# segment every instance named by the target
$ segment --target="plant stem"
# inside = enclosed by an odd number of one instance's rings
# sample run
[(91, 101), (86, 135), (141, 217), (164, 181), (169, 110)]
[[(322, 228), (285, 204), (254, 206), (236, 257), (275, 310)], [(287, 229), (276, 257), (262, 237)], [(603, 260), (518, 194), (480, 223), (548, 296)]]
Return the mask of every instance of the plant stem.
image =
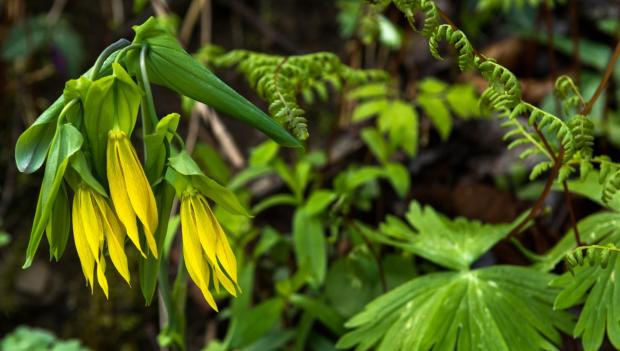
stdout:
[(549, 176), (546, 181), (544, 188), (534, 205), (528, 214), (518, 225), (513, 228), (506, 238), (506, 241), (510, 239), (520, 232), (527, 224), (531, 220), (535, 218), (539, 213), (545, 200), (551, 189), (553, 183), (559, 172), (559, 170), (562, 164), (561, 160), (562, 160), (564, 154), (564, 150), (562, 147), (556, 160)]
[(575, 213), (571, 195), (569, 190), (567, 181), (563, 181), (562, 184), (563, 186), (566, 205), (569, 211), (572, 226), (577, 246), (581, 246), (582, 244), (577, 224)]
[(89, 76), (90, 80), (96, 80), (99, 72), (103, 64), (108, 57), (114, 52), (131, 44), (128, 40), (124, 39), (120, 39), (107, 47), (106, 47), (98, 57)]
[(148, 52), (148, 45), (144, 45), (141, 50), (140, 55), (140, 74), (143, 85), (143, 88), (145, 92), (146, 106), (146, 111), (151, 123), (150, 128), (147, 129), (148, 132), (152, 132), (156, 125), (158, 121), (151, 89), (148, 74), (146, 63), (146, 56)]
[(599, 84), (594, 94), (590, 99), (580, 114), (584, 115), (588, 115), (591, 111), (595, 103), (602, 93), (614, 70), (615, 66), (617, 60), (620, 55), (620, 40), (619, 40), (609, 61), (604, 74), (603, 78)]

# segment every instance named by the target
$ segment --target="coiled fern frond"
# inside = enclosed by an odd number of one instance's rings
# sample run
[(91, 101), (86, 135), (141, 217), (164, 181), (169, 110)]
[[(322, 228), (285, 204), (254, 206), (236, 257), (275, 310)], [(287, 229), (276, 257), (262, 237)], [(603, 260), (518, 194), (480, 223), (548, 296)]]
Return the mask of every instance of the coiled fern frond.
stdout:
[(505, 67), (491, 60), (478, 60), (478, 69), (482, 75), (489, 83), (489, 85), (498, 91), (498, 93), (502, 93), (506, 94), (506, 102), (513, 106), (514, 106), (521, 100), (521, 91), (520, 84), (515, 75)]
[(332, 53), (322, 52), (302, 55), (288, 56), (271, 55), (244, 50), (235, 50), (225, 53), (218, 52), (207, 47), (203, 51), (211, 54), (204, 58), (213, 66), (225, 68), (236, 67), (237, 71), (244, 75), (252, 88), (257, 92), (260, 97), (269, 103), (269, 113), (276, 121), (289, 129), (299, 140), (305, 140), (309, 135), (304, 111), (300, 106), (297, 97), (301, 93), (309, 102), (316, 95), (325, 100), (328, 96), (328, 84), (335, 90), (340, 90), (344, 84), (357, 85), (373, 81), (386, 81), (388, 77), (386, 72), (379, 70), (362, 70), (354, 69), (342, 63), (338, 57)]
[(579, 111), (583, 109), (585, 105), (585, 102), (578, 88), (571, 78), (566, 75), (562, 75), (556, 79), (554, 87), (554, 92), (556, 96), (560, 99), (563, 109), (566, 114), (570, 113), (571, 109), (579, 110)]
[(580, 153), (580, 158), (585, 159), (590, 159), (593, 153), (594, 137), (594, 123), (584, 115), (578, 114), (573, 116), (569, 122), (569, 127), (573, 135), (574, 139), (575, 152)]
[(528, 121), (529, 125), (537, 124), (537, 127), (557, 137), (564, 151), (563, 161), (570, 160), (575, 152), (575, 139), (571, 130), (567, 124), (559, 118), (554, 115), (547, 112), (528, 103), (522, 101), (513, 109), (510, 118), (512, 119), (524, 114), (528, 116)]
[(473, 47), (463, 32), (447, 24), (442, 24), (435, 29), (430, 36), (429, 41), (429, 46), (431, 54), (437, 59), (441, 60), (443, 59), (439, 53), (439, 42), (445, 40), (458, 51), (458, 65), (462, 72), (473, 66), (474, 58)]
[(404, 13), (412, 28), (417, 31), (418, 30), (415, 25), (415, 14), (418, 12), (422, 12), (424, 16), (422, 27), (420, 31), (423, 36), (430, 38), (440, 24), (440, 17), (435, 4), (433, 0), (394, 0), (394, 4), (398, 7), (400, 11)]

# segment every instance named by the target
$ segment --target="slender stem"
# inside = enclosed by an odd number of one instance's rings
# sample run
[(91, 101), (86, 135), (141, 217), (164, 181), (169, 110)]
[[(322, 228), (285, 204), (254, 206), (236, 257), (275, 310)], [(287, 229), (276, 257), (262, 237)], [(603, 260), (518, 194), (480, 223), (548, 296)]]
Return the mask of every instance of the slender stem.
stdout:
[(146, 62), (146, 56), (148, 52), (148, 45), (144, 45), (141, 50), (140, 55), (140, 76), (142, 81), (143, 87), (145, 93), (146, 105), (146, 111), (151, 123), (150, 127), (148, 130), (149, 132), (153, 130), (157, 124), (158, 121), (151, 89), (148, 74)]
[(59, 116), (57, 120), (57, 126), (59, 126), (62, 122), (63, 121), (65, 116), (68, 112), (79, 100), (79, 98), (74, 98), (68, 102), (63, 108), (59, 114)]
[(101, 68), (106, 59), (114, 52), (131, 44), (127, 39), (120, 39), (113, 43), (104, 49), (97, 59), (90, 74), (90, 79), (95, 81)]
[(551, 189), (554, 181), (558, 174), (562, 164), (561, 160), (564, 154), (564, 150), (562, 147), (556, 160), (549, 176), (546, 181), (544, 188), (534, 205), (528, 214), (518, 225), (513, 228), (506, 238), (506, 240), (513, 238), (517, 234), (528, 224), (530, 220), (534, 219), (539, 213), (545, 200)]
[(132, 44), (120, 50), (114, 61), (116, 63), (120, 62), (124, 57), (126, 53), (130, 51), (135, 49), (142, 48), (143, 45), (141, 44)]
[(590, 99), (580, 114), (584, 115), (588, 115), (591, 111), (595, 103), (602, 93), (614, 70), (615, 66), (617, 60), (620, 55), (620, 40), (619, 40), (609, 61), (604, 74), (603, 78), (599, 84), (594, 94)]
[(568, 208), (571, 220), (571, 223), (573, 230), (577, 246), (581, 246), (582, 244), (577, 224), (575, 212), (572, 200), (567, 181), (563, 181), (562, 185), (563, 185), (565, 199), (567, 208)]

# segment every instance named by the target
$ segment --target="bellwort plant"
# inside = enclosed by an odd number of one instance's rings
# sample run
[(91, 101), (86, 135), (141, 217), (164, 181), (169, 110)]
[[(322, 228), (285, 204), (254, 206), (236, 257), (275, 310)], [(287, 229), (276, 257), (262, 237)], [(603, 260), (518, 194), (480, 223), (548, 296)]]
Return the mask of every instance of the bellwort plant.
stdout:
[[(143, 24), (134, 27), (136, 35), (132, 42), (122, 39), (105, 49), (92, 68), (79, 78), (68, 81), (62, 94), (20, 137), (16, 146), (16, 162), (20, 172), (33, 173), (46, 164), (25, 260), (24, 269), (32, 264), (44, 232), (49, 243), (51, 259), (59, 260), (72, 236), (87, 284), (93, 291), (96, 279), (107, 298), (110, 290), (106, 276), (106, 260), (110, 260), (115, 269), (128, 284), (132, 283), (127, 252), (133, 249), (138, 251), (139, 283), (147, 304), (151, 302), (159, 280), (165, 307), (170, 309), (170, 291), (167, 277), (158, 273), (167, 271), (165, 257), (162, 253), (174, 196), (179, 199), (182, 228), (182, 260), (190, 277), (201, 290), (207, 303), (217, 311), (217, 305), (210, 289), (212, 285), (218, 292), (221, 286), (233, 296), (240, 291), (237, 281), (237, 260), (225, 233), (211, 209), (210, 201), (235, 214), (249, 215), (233, 193), (206, 176), (183, 148), (176, 130), (180, 116), (176, 112), (159, 119), (156, 114), (150, 84), (154, 83), (211, 106), (254, 127), (284, 146), (301, 147), (300, 143), (279, 124), (224, 83), (182, 49), (164, 21), (151, 18)], [(141, 118), (142, 158), (132, 143), (139, 115)]]

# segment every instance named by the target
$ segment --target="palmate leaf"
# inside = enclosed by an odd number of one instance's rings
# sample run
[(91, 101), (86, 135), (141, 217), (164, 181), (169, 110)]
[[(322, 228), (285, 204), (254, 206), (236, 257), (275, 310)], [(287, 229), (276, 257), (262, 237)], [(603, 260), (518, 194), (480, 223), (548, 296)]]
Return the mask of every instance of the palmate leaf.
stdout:
[(556, 350), (561, 341), (560, 331), (570, 331), (573, 324), (571, 314), (553, 310), (552, 302), (559, 290), (546, 286), (554, 275), (519, 266), (495, 266), (470, 271), (431, 273), (411, 281), (381, 296), (366, 306), (364, 310), (346, 323), (346, 327), (356, 329), (344, 335), (339, 341), (338, 347), (381, 351), (404, 350), (410, 351), (423, 350), (497, 350)]
[[(383, 243), (399, 247), (416, 254), (444, 267), (457, 270), (464, 270), (469, 268), (471, 264), (495, 244), (509, 233), (514, 224), (506, 224), (492, 225), (460, 218), (452, 220), (437, 212), (429, 206), (422, 206), (414, 201), (410, 205), (406, 218), (410, 225), (393, 216), (388, 216), (385, 222), (380, 225), (378, 234), (364, 226), (360, 225), (363, 234)], [(515, 223), (519, 222), (521, 217), (515, 219)]]
[[(602, 344), (606, 332), (609, 340), (615, 348), (620, 348), (620, 296), (620, 281), (615, 277), (620, 270), (620, 260), (617, 253), (611, 253), (608, 264), (605, 268), (598, 264), (590, 264), (574, 267), (574, 275), (567, 273), (551, 282), (552, 286), (562, 289), (554, 304), (555, 309), (564, 309), (574, 306), (584, 304), (577, 323), (572, 333), (574, 337), (581, 337), (584, 350), (589, 351), (598, 350)], [(618, 224), (620, 220), (620, 214), (613, 212), (596, 213), (579, 222), (580, 228), (583, 222), (591, 230), (582, 237), (585, 243), (591, 244), (595, 242), (601, 245), (612, 243), (620, 246), (620, 228)], [(563, 244), (564, 239), (557, 245), (559, 246)], [(572, 242), (574, 248), (574, 238)]]

